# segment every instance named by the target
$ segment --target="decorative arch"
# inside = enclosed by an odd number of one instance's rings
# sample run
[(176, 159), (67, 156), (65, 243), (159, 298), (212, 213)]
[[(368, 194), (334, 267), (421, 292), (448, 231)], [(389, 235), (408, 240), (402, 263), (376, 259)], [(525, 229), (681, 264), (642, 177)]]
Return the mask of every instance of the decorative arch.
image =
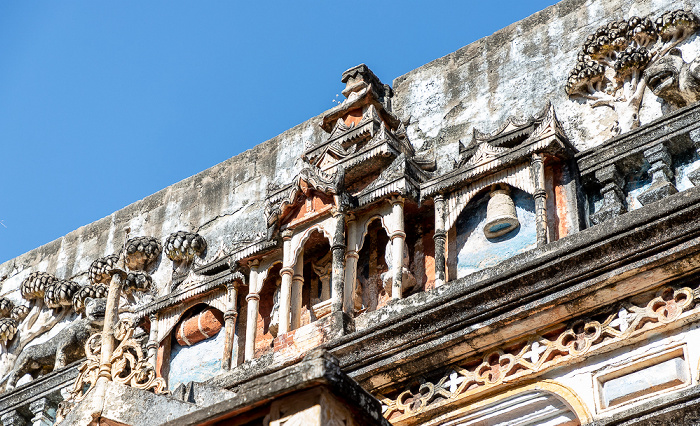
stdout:
[[(534, 406), (545, 401), (551, 406), (549, 415), (553, 418), (557, 417), (561, 419), (561, 425), (571, 425), (578, 421), (578, 425), (586, 425), (594, 420), (587, 406), (574, 390), (553, 380), (542, 380), (537, 382), (520, 386), (487, 398), (480, 399), (451, 412), (433, 418), (427, 425), (438, 425), (447, 421), (470, 420), (475, 421), (482, 415), (494, 419), (499, 409), (503, 411), (503, 418), (499, 418), (496, 422), (502, 422), (509, 417), (508, 409), (515, 420), (521, 413), (531, 411), (527, 407), (528, 402)], [(521, 411), (512, 408), (517, 404)], [(568, 415), (571, 420), (566, 421)]]
[(535, 193), (535, 187), (531, 177), (531, 166), (527, 163), (521, 163), (520, 165), (514, 166), (488, 176), (461, 189), (450, 194), (447, 198), (447, 212), (445, 224), (445, 229), (448, 230), (453, 227), (459, 215), (467, 205), (469, 201), (475, 197), (480, 192), (494, 184), (503, 183), (519, 189), (531, 195)]
[(335, 222), (333, 218), (329, 217), (322, 221), (314, 224), (305, 229), (303, 232), (296, 234), (292, 237), (292, 247), (291, 252), (292, 256), (292, 264), (295, 263), (300, 251), (313, 231), (317, 231), (323, 234), (327, 238), (329, 242), (333, 242), (333, 235), (335, 231)]
[(374, 220), (379, 220), (382, 228), (386, 231), (387, 235), (391, 235), (391, 232), (385, 221), (385, 216), (380, 214), (376, 214), (369, 217), (363, 224), (361, 228), (361, 234), (358, 239), (358, 242), (356, 250), (359, 252), (363, 247), (365, 238), (369, 230), (369, 227)]
[(282, 264), (283, 262), (281, 258), (275, 257), (276, 258), (269, 259), (265, 261), (259, 266), (257, 279), (255, 284), (257, 288), (250, 288), (249, 291), (251, 293), (259, 293), (262, 288), (262, 284), (267, 278), (270, 272), (277, 264)]

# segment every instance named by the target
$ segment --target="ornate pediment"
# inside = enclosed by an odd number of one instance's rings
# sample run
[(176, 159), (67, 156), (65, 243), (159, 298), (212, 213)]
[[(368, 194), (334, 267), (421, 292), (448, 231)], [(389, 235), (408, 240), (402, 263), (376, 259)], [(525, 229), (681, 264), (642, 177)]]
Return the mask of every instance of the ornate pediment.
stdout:
[(307, 163), (294, 179), (292, 183), (268, 195), (268, 201), (266, 207), (267, 222), (269, 227), (278, 227), (284, 223), (316, 215), (329, 209), (334, 203), (334, 196), (338, 194), (343, 181), (343, 174), (341, 170), (332, 175), (327, 174), (315, 166)]
[(553, 105), (549, 102), (542, 110), (532, 117), (525, 119), (511, 116), (495, 131), (487, 133), (475, 129), (470, 143), (466, 147), (460, 142), (459, 150), (460, 156), (454, 163), (454, 170), (429, 180), (421, 184), (421, 198), (424, 199), (438, 193), (461, 187), (470, 182), (475, 182), (498, 173), (504, 173), (514, 167), (530, 163), (532, 154), (539, 153), (564, 159), (571, 158), (576, 150), (569, 142), (555, 113)]
[[(308, 148), (302, 158), (325, 171), (332, 171), (336, 164), (344, 163), (350, 160), (354, 167), (363, 161), (355, 161), (368, 147), (377, 145), (388, 140), (393, 146), (388, 155), (394, 158), (401, 152), (413, 155), (412, 148), (408, 142), (400, 120), (391, 113), (391, 103), (392, 89), (387, 85), (382, 84), (366, 65), (362, 64), (343, 72), (342, 81), (346, 86), (342, 93), (346, 98), (342, 103), (324, 114), (320, 125), (329, 135), (323, 143)], [(347, 169), (352, 166), (342, 165)], [(390, 138), (386, 137), (385, 133), (389, 134)], [(402, 135), (395, 135), (398, 131)]]
[(528, 118), (510, 117), (495, 131), (488, 133), (474, 129), (471, 142), (466, 146), (459, 142), (460, 159), (455, 162), (455, 168), (476, 166), (485, 164), (519, 147), (548, 136), (556, 137), (557, 142), (566, 139), (560, 123), (556, 116), (553, 106), (549, 103), (535, 116)]

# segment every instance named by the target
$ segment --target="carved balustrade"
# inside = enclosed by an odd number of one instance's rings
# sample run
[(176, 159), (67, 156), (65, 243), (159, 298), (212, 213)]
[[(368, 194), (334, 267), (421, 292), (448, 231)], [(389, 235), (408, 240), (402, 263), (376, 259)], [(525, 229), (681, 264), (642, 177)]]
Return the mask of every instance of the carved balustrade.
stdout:
[(700, 184), (699, 156), (700, 146), (700, 104), (694, 104), (671, 113), (629, 132), (616, 137), (597, 147), (581, 152), (575, 156), (581, 178), (586, 216), (590, 226), (599, 224), (630, 211), (663, 199), (691, 186)]

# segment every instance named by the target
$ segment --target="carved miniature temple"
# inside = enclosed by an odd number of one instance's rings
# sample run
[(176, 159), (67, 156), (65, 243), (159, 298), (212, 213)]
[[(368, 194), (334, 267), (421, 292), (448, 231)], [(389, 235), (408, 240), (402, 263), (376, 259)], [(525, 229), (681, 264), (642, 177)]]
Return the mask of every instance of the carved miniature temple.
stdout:
[(566, 0), (384, 85), (364, 63), (341, 73), (343, 102), (271, 140), (42, 247), (0, 265), (0, 425), (225, 425), (258, 426), (329, 425), (700, 425), (700, 181), (700, 6), (693, 1)]

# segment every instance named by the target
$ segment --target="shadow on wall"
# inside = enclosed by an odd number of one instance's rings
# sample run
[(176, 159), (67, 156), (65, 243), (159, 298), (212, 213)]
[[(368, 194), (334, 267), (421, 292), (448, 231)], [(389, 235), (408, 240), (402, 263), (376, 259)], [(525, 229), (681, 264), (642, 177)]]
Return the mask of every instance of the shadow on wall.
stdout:
[(535, 205), (533, 197), (523, 191), (513, 188), (511, 194), (516, 207), (517, 216), (520, 223), (515, 229), (503, 235), (493, 238), (487, 238), (483, 231), (486, 221), (489, 193), (485, 192), (472, 202), (459, 216), (456, 223), (457, 279), (479, 270), (493, 266), (508, 258), (536, 247)]

